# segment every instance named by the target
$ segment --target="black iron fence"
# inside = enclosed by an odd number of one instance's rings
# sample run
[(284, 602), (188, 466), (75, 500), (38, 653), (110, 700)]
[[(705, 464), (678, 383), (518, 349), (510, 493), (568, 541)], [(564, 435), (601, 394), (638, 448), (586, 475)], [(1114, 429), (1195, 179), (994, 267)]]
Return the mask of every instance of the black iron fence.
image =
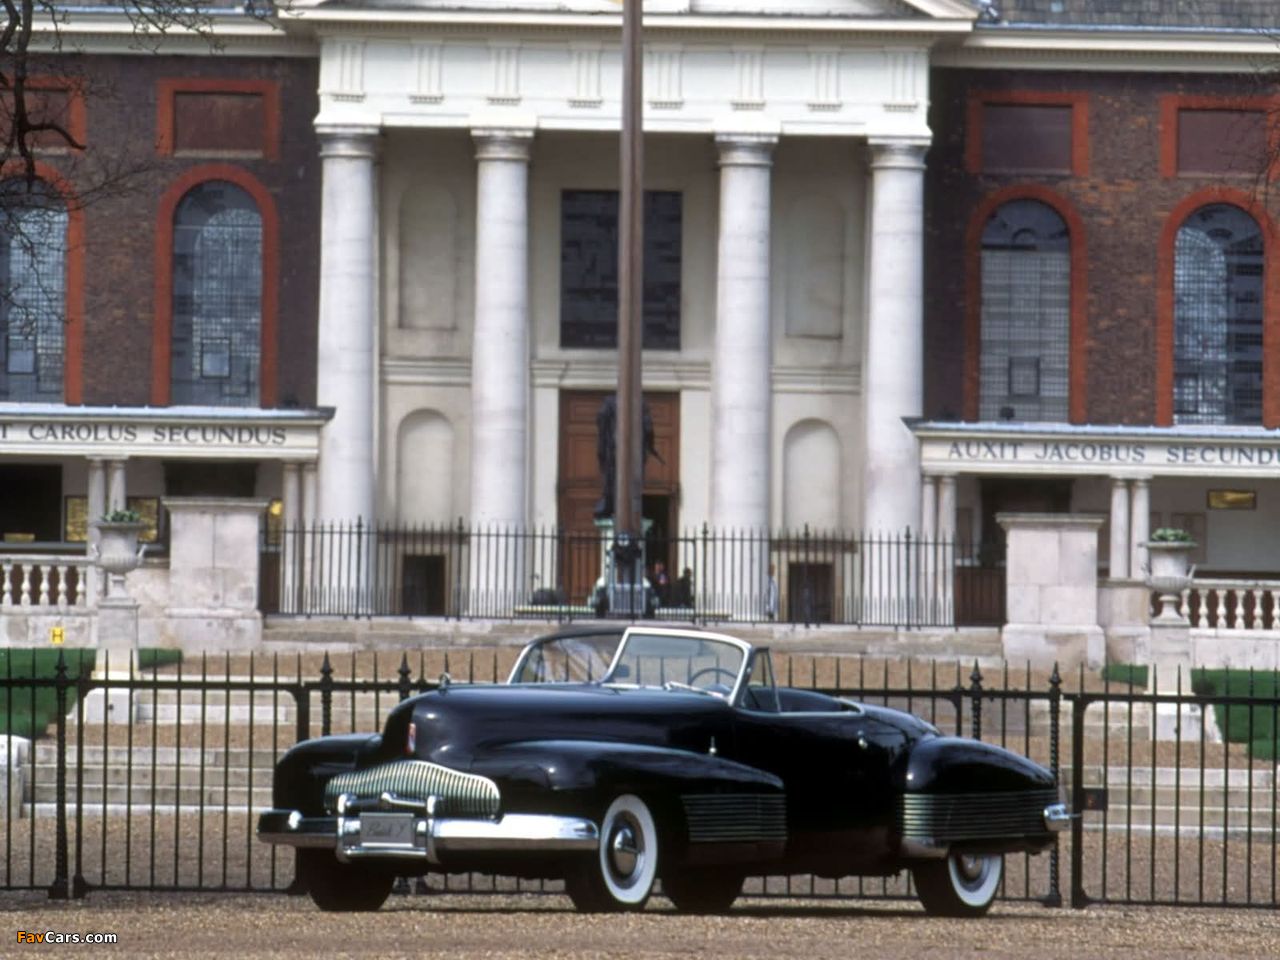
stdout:
[[(255, 841), (257, 812), (269, 806), (273, 762), (293, 743), (314, 735), (377, 730), (392, 703), (436, 685), (430, 678), (448, 671), (457, 682), (502, 680), (516, 651), (495, 649), (465, 653), (419, 650), (410, 655), (353, 654), (337, 662), (326, 656), (201, 658), (196, 670), (178, 665), (144, 672), (104, 657), (93, 674), (60, 656), (51, 676), (17, 676), (10, 657), (0, 679), (0, 719), (10, 732), (51, 698), (53, 720), (32, 740), (0, 737), (3, 845), (0, 890), (44, 890), (56, 898), (79, 897), (94, 889), (284, 891), (294, 882), (293, 853)], [(1002, 744), (1055, 770), (1079, 819), (1050, 855), (1008, 857), (1002, 897), (1081, 907), (1094, 902), (1276, 908), (1280, 827), (1275, 757), (1280, 725), (1280, 698), (1273, 683), (1250, 683), (1244, 696), (1190, 691), (1176, 678), (1169, 693), (1112, 685), (1083, 672), (1066, 680), (1054, 672), (847, 657), (778, 655), (779, 681), (911, 710), (947, 732)], [(881, 880), (790, 878), (751, 881), (747, 895), (909, 897), (909, 881), (903, 876)], [(430, 879), (430, 888), (447, 891), (557, 890), (557, 885), (474, 876)]]
[[(1003, 624), (1004, 548), (942, 538), (922, 539), (909, 532), (895, 536), (799, 530), (769, 533), (713, 531), (706, 526), (679, 536), (648, 536), (645, 541), (643, 601), (627, 608), (627, 616), (649, 616), (700, 623), (732, 621), (912, 627)], [(564, 621), (619, 613), (611, 579), (624, 582), (630, 574), (609, 564), (610, 533), (559, 529), (469, 529), (460, 523), (450, 527), (368, 527), (361, 524), (316, 524), (264, 530), (261, 593), (264, 612), (306, 616), (424, 616), (498, 619), (526, 617)]]

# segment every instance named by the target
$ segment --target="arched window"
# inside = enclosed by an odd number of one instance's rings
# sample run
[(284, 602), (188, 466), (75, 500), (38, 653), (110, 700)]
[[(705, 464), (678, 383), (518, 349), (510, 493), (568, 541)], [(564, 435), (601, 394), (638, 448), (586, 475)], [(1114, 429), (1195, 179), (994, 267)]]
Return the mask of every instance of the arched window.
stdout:
[(263, 233), (261, 212), (246, 190), (225, 181), (209, 181), (196, 186), (183, 197), (175, 211), (173, 265), (173, 311), (171, 333), (171, 397), (173, 403), (224, 406), (257, 406), (260, 401), (260, 375), (262, 340), (262, 281)]
[(29, 183), (24, 179), (12, 179), (0, 183), (0, 400), (15, 401), (62, 402), (64, 398), (65, 334), (65, 299), (68, 211), (57, 192), (40, 181)]
[(1070, 298), (1070, 236), (1064, 219), (1048, 205), (1034, 199), (1011, 200), (997, 208), (983, 230), (981, 258), (980, 418), (984, 420), (1067, 421), (1069, 416)]
[(1259, 424), (1262, 419), (1263, 305), (1263, 243), (1261, 229), (1253, 217), (1235, 205), (1216, 203), (1199, 208), (1182, 223), (1176, 236), (1174, 266), (1174, 422), (1186, 424)]

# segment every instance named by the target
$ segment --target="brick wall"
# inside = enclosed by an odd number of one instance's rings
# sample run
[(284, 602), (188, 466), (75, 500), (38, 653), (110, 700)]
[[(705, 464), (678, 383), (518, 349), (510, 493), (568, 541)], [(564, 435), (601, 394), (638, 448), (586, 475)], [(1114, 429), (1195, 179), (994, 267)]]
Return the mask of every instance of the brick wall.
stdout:
[[(997, 191), (1026, 184), (1046, 188), (1067, 202), (1079, 216), (1084, 234), (1086, 308), (1084, 372), (1073, 376), (1085, 391), (1084, 420), (1094, 423), (1151, 424), (1156, 417), (1156, 366), (1157, 264), (1160, 234), (1173, 208), (1197, 191), (1225, 186), (1253, 195), (1275, 216), (1280, 213), (1280, 191), (1263, 192), (1258, 176), (1161, 178), (1160, 171), (1160, 98), (1167, 93), (1194, 96), (1258, 96), (1257, 77), (1245, 76), (1072, 72), (992, 72), (941, 69), (933, 71), (931, 125), (935, 139), (927, 159), (926, 211), (926, 416), (944, 418), (964, 418), (967, 350), (966, 305), (975, 294), (966, 275), (973, 251), (966, 251), (966, 234), (981, 203)], [(1084, 176), (1028, 176), (966, 172), (965, 147), (970, 91), (1084, 93), (1088, 104), (1088, 170)]]
[[(85, 307), (83, 401), (90, 405), (150, 403), (152, 388), (152, 338), (156, 289), (156, 228), (160, 198), (182, 173), (209, 163), (234, 164), (261, 182), (274, 201), (279, 221), (278, 404), (312, 406), (315, 398), (316, 328), (318, 287), (320, 164), (312, 123), (318, 108), (316, 62), (306, 58), (176, 57), (141, 54), (136, 56), (71, 57), (40, 66), (41, 71), (88, 77), (86, 103), (88, 152), (78, 157), (53, 158), (50, 165), (60, 168), (78, 191), (103, 180), (103, 169), (135, 171), (126, 188), (85, 196)], [(157, 148), (157, 93), (160, 79), (264, 80), (279, 88), (280, 134), (278, 159), (232, 155), (162, 155)]]

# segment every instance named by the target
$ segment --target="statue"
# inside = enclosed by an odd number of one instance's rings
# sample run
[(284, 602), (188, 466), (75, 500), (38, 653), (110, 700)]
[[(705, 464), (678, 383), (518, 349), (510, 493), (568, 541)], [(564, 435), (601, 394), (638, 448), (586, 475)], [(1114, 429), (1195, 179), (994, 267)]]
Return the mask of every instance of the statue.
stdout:
[[(616, 394), (605, 397), (597, 416), (597, 460), (603, 480), (602, 498), (597, 504), (594, 513), (596, 519), (613, 518), (615, 511), (616, 474), (616, 437), (617, 405)], [(657, 450), (652, 416), (647, 402), (642, 402), (642, 428), (643, 438), (640, 486), (643, 488), (644, 463), (651, 454), (661, 463), (665, 463)]]

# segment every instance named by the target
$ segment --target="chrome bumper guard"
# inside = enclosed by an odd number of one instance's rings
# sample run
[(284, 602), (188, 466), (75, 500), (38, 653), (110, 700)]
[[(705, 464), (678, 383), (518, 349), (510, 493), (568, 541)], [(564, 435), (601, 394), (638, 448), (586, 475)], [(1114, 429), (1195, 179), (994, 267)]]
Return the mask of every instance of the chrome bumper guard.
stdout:
[(600, 846), (598, 825), (582, 818), (531, 814), (509, 814), (497, 820), (443, 818), (406, 813), (364, 812), (354, 815), (305, 817), (298, 811), (272, 809), (261, 814), (258, 825), (258, 838), (265, 843), (333, 849), (339, 860), (346, 861), (370, 857), (421, 860), (437, 865), (443, 852), (594, 851)]
[(1066, 803), (1055, 803), (1044, 808), (1043, 817), (1046, 828), (1052, 832), (1061, 832), (1066, 830), (1070, 827), (1073, 817)]

